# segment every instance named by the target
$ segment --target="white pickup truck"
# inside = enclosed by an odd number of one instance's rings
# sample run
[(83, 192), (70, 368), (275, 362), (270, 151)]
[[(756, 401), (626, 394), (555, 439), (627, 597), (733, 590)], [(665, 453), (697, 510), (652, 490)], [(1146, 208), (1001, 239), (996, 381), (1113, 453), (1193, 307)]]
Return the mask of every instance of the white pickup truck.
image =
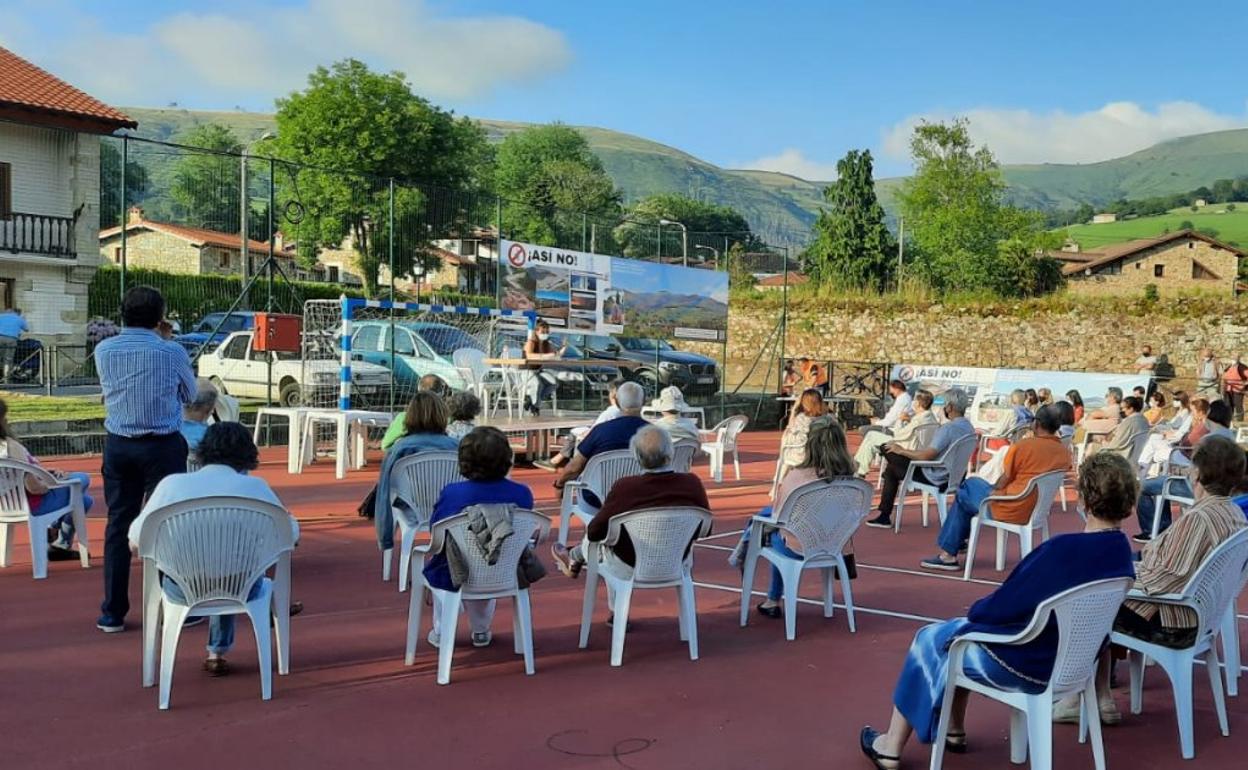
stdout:
[[(212, 352), (201, 355), (198, 361), (198, 375), (210, 380), (218, 390), (233, 396), (275, 400), (283, 406), (296, 406), (306, 403), (332, 406), (337, 404), (340, 374), (340, 362), (331, 359), (303, 361), (298, 353), (268, 353), (252, 350), (252, 330), (232, 333)], [(389, 395), (391, 371), (382, 366), (361, 361), (352, 361), (353, 394), (357, 394), (366, 401), (376, 401)], [(270, 356), (272, 361), (272, 389), (266, 397), (266, 384), (268, 380)]]

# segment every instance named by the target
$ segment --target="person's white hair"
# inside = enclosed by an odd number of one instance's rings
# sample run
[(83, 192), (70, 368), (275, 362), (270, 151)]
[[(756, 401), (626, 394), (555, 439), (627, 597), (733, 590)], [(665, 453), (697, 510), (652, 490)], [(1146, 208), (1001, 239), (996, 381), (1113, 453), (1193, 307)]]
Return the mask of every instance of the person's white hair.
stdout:
[(643, 387), (638, 383), (629, 381), (621, 384), (618, 389), (616, 395), (617, 406), (623, 411), (640, 411), (644, 405), (645, 393)]
[(640, 429), (630, 440), (630, 447), (643, 470), (651, 471), (669, 468), (674, 454), (674, 447), (670, 434), (661, 427), (650, 425)]
[(197, 387), (194, 399), (186, 405), (186, 409), (198, 413), (211, 413), (215, 407), (218, 399), (218, 391), (210, 381), (201, 378), (197, 382)]
[(965, 391), (958, 388), (948, 390), (944, 395), (943, 400), (944, 404), (960, 415), (964, 415), (969, 405), (969, 400)]

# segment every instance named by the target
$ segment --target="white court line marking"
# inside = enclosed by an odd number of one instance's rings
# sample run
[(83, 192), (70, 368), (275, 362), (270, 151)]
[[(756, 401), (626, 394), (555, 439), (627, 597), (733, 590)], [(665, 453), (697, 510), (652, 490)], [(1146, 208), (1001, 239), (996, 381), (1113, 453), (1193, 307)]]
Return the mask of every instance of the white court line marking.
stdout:
[[(950, 580), (965, 583), (985, 585), (996, 587), (1000, 586), (1001, 582), (984, 579), (972, 578), (969, 582), (954, 574), (942, 574), (933, 572), (880, 565), (873, 565), (860, 562), (856, 565), (860, 568), (943, 580)], [(732, 552), (733, 548), (703, 542), (717, 536), (713, 536), (695, 542), (695, 546), (712, 550), (727, 551)], [(1237, 614), (1237, 620), (1248, 620), (1248, 614)], [(724, 533), (728, 534), (740, 534), (738, 533)], [(1247, 671), (1248, 666), (1244, 666)]]

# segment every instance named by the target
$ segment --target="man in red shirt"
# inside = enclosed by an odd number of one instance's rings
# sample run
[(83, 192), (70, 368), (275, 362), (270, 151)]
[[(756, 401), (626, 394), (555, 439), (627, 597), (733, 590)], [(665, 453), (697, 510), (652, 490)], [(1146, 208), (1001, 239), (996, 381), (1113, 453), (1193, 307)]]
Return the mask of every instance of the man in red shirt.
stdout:
[[(692, 473), (676, 473), (672, 469), (673, 444), (669, 433), (658, 426), (648, 426), (638, 431), (629, 443), (643, 470), (642, 475), (621, 478), (612, 487), (598, 512), (587, 526), (586, 539), (599, 543), (606, 538), (610, 521), (614, 517), (628, 512), (650, 508), (692, 507), (709, 508), (709, 501), (700, 479)], [(552, 554), (561, 572), (572, 578), (576, 578), (586, 561), (583, 544), (571, 549), (556, 542), (552, 546)], [(635, 550), (625, 530), (609, 554), (604, 556), (605, 562), (619, 562), (630, 568), (635, 564)]]

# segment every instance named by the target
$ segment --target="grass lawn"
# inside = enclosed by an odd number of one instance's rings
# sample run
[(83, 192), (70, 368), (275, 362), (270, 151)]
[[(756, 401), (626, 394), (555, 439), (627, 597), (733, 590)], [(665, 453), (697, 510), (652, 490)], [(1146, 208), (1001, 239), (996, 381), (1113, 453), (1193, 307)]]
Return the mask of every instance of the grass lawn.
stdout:
[(1094, 250), (1100, 247), (1134, 239), (1156, 237), (1166, 232), (1179, 230), (1181, 222), (1190, 221), (1196, 230), (1213, 229), (1218, 231), (1216, 238), (1221, 241), (1236, 244), (1243, 248), (1248, 248), (1248, 203), (1237, 203), (1235, 211), (1226, 211), (1227, 204), (1211, 204), (1195, 212), (1185, 209), (1177, 209), (1164, 214), (1111, 223), (1076, 225), (1065, 228), (1066, 232), (1085, 250)]
[(0, 397), (7, 403), (8, 409), (7, 419), (10, 423), (59, 420), (81, 420), (103, 418), (104, 408), (98, 396), (47, 396), (5, 391), (0, 391)]

